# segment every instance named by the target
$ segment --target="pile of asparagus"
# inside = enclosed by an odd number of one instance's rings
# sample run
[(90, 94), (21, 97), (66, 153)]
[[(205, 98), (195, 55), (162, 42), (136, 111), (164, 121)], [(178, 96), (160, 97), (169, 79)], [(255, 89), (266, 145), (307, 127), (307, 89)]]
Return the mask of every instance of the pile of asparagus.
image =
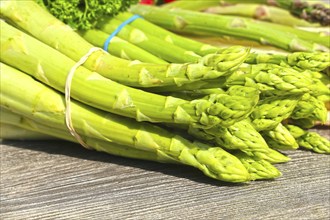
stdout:
[[(330, 141), (309, 129), (317, 123), (325, 123), (327, 119), (327, 109), (325, 105), (329, 98), (329, 76), (323, 71), (330, 67), (330, 55), (326, 52), (297, 52), (273, 55), (251, 52), (250, 48), (239, 46), (220, 48), (179, 36), (143, 19), (137, 19), (120, 31), (117, 37), (113, 38), (107, 52), (101, 49), (91, 53), (86, 62), (75, 70), (70, 87), (71, 92), (70, 115), (74, 129), (80, 136), (85, 147), (119, 156), (170, 163), (178, 163), (195, 167), (211, 178), (229, 182), (247, 182), (253, 180), (278, 178), (282, 173), (273, 165), (291, 160), (283, 151), (304, 148), (320, 153), (330, 154)], [(95, 47), (100, 47), (116, 26), (132, 15), (128, 11), (113, 18), (105, 18), (99, 21), (94, 28), (86, 30), (75, 30), (63, 23), (34, 1), (1, 1), (0, 11), (1, 17), (1, 68), (1, 125), (17, 127), (45, 135), (74, 142), (79, 142), (69, 131), (66, 123), (68, 107), (66, 85), (69, 73), (79, 60)]]

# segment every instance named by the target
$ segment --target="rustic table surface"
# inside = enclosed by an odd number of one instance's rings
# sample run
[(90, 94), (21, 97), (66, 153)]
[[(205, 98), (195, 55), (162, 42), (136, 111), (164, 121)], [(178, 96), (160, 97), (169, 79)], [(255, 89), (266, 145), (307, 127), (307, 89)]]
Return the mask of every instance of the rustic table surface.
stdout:
[[(116, 157), (102, 153), (87, 150), (73, 143), (58, 141), (4, 141), (1, 145), (1, 183), (0, 188), (1, 200), (0, 219), (131, 219), (260, 219), (330, 219), (330, 156), (318, 154), (301, 150), (286, 152), (292, 159), (289, 163), (276, 165), (282, 171), (283, 176), (275, 180), (269, 181), (258, 181), (245, 184), (230, 184), (221, 182), (208, 178), (195, 169), (185, 166), (164, 164)], [(329, 130), (320, 131), (329, 137)]]

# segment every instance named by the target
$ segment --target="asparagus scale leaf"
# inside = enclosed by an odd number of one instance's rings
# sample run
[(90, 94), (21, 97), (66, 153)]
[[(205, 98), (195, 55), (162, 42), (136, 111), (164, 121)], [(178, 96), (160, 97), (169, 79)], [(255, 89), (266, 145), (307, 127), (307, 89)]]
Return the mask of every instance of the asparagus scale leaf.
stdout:
[(254, 156), (249, 156), (246, 154), (242, 152), (234, 152), (233, 154), (239, 159), (246, 168), (250, 174), (251, 178), (251, 179), (255, 180), (262, 179), (271, 179), (276, 178), (282, 175), (280, 171), (274, 166), (272, 164), (265, 160), (263, 160)]
[(301, 95), (290, 95), (288, 96), (273, 96), (267, 97), (259, 101), (258, 105), (254, 109), (252, 113), (250, 114), (249, 118), (252, 124), (256, 130), (261, 131), (268, 130), (272, 130), (276, 128), (282, 121), (289, 118), (299, 102)]
[(330, 154), (330, 142), (328, 139), (313, 131), (304, 130), (298, 126), (290, 124), (285, 126), (296, 139), (299, 146), (305, 149), (313, 151), (317, 153), (326, 154)]

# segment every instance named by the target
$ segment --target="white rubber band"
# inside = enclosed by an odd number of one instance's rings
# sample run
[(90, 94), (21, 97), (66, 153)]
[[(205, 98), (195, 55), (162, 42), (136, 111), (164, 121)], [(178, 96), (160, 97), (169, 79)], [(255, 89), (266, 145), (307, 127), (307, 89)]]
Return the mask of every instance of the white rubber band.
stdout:
[(76, 132), (73, 126), (71, 115), (71, 94), (70, 96), (71, 90), (71, 85), (74, 74), (77, 68), (85, 63), (91, 54), (97, 51), (103, 51), (103, 49), (97, 47), (93, 47), (72, 67), (67, 76), (65, 87), (65, 103), (66, 107), (65, 112), (65, 119), (66, 125), (72, 136), (74, 136), (79, 143), (84, 147), (88, 149), (93, 149), (87, 145), (82, 139), (80, 135)]

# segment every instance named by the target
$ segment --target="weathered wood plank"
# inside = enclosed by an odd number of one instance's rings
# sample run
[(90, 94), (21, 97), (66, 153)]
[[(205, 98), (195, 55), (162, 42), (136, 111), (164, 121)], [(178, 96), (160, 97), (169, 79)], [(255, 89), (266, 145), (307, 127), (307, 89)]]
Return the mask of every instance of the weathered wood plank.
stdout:
[(178, 165), (173, 165), (115, 157), (101, 153), (86, 150), (75, 144), (64, 142), (48, 141), (32, 142), (7, 141), (1, 144), (1, 175), (0, 192), (1, 196), (0, 219), (175, 219), (302, 219), (328, 219), (330, 215), (330, 155), (321, 155), (314, 153), (300, 150), (287, 153), (293, 159), (288, 163), (277, 165), (284, 175), (273, 181), (260, 181), (239, 185), (223, 183), (209, 178), (192, 168)]

